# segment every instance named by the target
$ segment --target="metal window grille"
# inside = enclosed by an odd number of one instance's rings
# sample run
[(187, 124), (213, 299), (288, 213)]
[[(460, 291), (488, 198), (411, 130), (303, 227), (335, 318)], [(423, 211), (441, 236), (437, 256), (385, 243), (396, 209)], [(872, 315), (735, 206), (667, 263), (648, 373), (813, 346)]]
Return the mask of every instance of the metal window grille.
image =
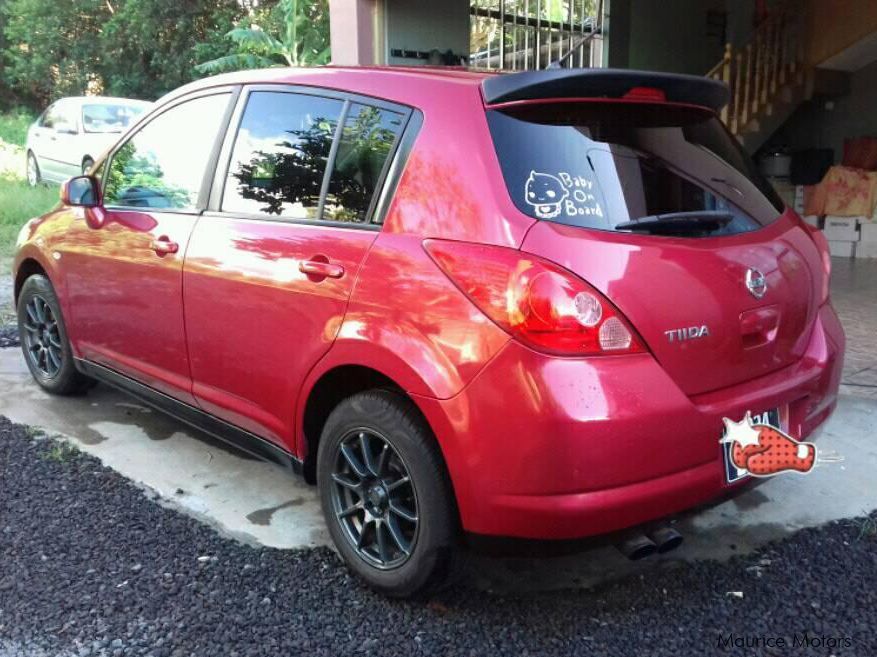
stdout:
[(599, 31), (600, 0), (472, 0), (470, 7), (470, 49), (469, 66), (480, 69), (516, 71), (544, 69), (570, 51), (574, 51), (561, 65), (566, 68), (590, 66), (596, 39), (582, 39)]

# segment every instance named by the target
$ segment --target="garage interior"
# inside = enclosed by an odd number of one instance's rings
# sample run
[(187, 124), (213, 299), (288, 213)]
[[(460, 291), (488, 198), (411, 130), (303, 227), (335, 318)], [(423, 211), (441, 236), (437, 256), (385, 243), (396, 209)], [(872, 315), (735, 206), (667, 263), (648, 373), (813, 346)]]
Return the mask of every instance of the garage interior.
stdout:
[(849, 338), (841, 393), (877, 399), (877, 77), (877, 3), (858, 0), (668, 0), (659, 3), (652, 0), (450, 0), (439, 4), (423, 0), (330, 0), (333, 63), (343, 65), (459, 65), (491, 71), (539, 70), (560, 59), (563, 67), (604, 67), (645, 69), (710, 76), (728, 84), (732, 98), (721, 117), (787, 203), (810, 224), (825, 232), (833, 258), (833, 299)]

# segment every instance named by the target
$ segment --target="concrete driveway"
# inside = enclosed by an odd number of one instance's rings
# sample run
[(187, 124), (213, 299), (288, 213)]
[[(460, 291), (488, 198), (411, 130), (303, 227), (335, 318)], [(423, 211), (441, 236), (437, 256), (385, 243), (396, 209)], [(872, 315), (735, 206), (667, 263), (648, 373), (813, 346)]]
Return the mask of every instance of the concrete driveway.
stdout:
[[(253, 459), (138, 403), (106, 386), (99, 386), (83, 398), (57, 398), (46, 395), (31, 381), (19, 349), (1, 349), (0, 354), (0, 413), (11, 420), (43, 429), (48, 434), (65, 436), (85, 451), (144, 488), (144, 493), (214, 526), (219, 532), (245, 542), (283, 548), (304, 548), (329, 544), (315, 489), (278, 468)], [(469, 567), (471, 580), (480, 588), (503, 592), (583, 587), (661, 566), (673, 566), (686, 561), (726, 557), (750, 551), (767, 542), (806, 527), (863, 515), (877, 507), (877, 488), (872, 484), (877, 460), (877, 400), (845, 395), (819, 442), (820, 449), (833, 450), (846, 457), (844, 463), (820, 466), (810, 476), (782, 475), (731, 501), (678, 519), (674, 525), (687, 537), (684, 546), (669, 554), (632, 564), (611, 548), (599, 548), (571, 556), (546, 559), (504, 559), (473, 557)]]

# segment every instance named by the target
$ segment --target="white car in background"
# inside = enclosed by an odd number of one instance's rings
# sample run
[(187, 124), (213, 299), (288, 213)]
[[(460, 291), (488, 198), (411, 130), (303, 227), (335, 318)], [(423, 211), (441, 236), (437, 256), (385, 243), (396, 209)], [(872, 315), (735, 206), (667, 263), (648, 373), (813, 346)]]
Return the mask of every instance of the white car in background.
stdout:
[(62, 98), (51, 104), (28, 130), (26, 150), (28, 183), (33, 186), (42, 181), (62, 182), (71, 177), (87, 172), (99, 155), (118, 140), (119, 134), (125, 131), (152, 103), (140, 100), (108, 97), (87, 96)]

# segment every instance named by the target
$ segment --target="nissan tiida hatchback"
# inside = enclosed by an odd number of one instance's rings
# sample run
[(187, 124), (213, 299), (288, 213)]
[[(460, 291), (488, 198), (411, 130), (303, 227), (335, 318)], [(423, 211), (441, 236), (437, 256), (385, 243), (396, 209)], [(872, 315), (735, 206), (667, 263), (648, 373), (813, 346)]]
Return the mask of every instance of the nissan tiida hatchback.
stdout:
[(59, 207), (22, 228), (14, 265), (15, 289), (24, 356), (36, 382), (51, 393), (72, 394), (102, 380), (247, 451), (296, 470), (318, 486), (329, 531), (347, 565), (373, 587), (395, 596), (410, 595), (446, 581), (466, 536), (575, 539), (643, 527), (638, 554), (679, 543), (659, 518), (739, 490), (748, 476), (734, 467), (720, 443), (724, 416), (738, 421), (749, 411), (799, 439), (811, 438), (835, 408), (845, 338), (828, 298), (830, 261), (825, 240), (783, 205), (715, 115), (728, 98), (724, 86), (703, 78), (612, 70), (557, 70), (498, 75), (443, 69), (325, 69), (246, 71), (196, 82), (161, 99), (86, 175), (66, 182)]

